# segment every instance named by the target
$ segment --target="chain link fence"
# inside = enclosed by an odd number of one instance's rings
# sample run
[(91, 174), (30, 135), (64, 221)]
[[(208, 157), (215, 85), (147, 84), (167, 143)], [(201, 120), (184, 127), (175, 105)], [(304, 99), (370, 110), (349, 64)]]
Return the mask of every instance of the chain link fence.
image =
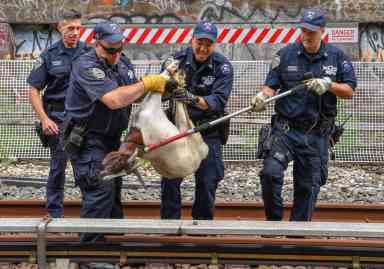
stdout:
[[(346, 129), (340, 141), (335, 147), (336, 160), (348, 162), (384, 162), (384, 94), (382, 81), (384, 77), (384, 63), (376, 63), (354, 62), (358, 80), (358, 86), (355, 97), (351, 100), (339, 100), (339, 107), (338, 120), (343, 121), (351, 115), (350, 120), (345, 124)], [(26, 79), (33, 65), (33, 61), (2, 60), (0, 66), (0, 158), (43, 159), (49, 158), (49, 150), (42, 148), (34, 131), (34, 123), (36, 119), (28, 100), (28, 86)], [(269, 122), (273, 107), (271, 104), (264, 113), (250, 113), (241, 115), (231, 120), (231, 131), (228, 143), (224, 148), (224, 159), (228, 161), (252, 161), (256, 159), (258, 132), (262, 124)], [(269, 67), (269, 63), (264, 61), (245, 61), (241, 62), (233, 62), (235, 73), (235, 85), (229, 103), (229, 111), (233, 112), (248, 106), (252, 97), (260, 87), (263, 82)], [(159, 71), (159, 62), (140, 63), (136, 61), (135, 66), (138, 77), (147, 73), (154, 73)]]

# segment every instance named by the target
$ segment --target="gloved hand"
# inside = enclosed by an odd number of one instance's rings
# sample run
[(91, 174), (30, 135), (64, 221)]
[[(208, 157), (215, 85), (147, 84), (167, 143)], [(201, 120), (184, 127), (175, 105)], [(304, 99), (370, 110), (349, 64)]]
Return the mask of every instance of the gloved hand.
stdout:
[(324, 77), (322, 78), (317, 78), (309, 79), (305, 84), (309, 90), (320, 96), (321, 95), (328, 91), (330, 89), (332, 81), (329, 77)]
[(266, 109), (265, 102), (267, 100), (268, 96), (264, 95), (264, 94), (261, 90), (257, 95), (253, 97), (251, 103), (252, 107), (252, 111), (256, 112), (260, 112), (265, 110)]
[[(145, 92), (151, 91), (152, 92), (159, 92), (162, 94), (164, 93), (166, 86), (169, 83), (175, 83), (175, 80), (167, 79), (164, 75), (160, 74), (150, 74), (152, 75), (147, 75), (142, 77), (141, 80), (143, 83)], [(172, 88), (176, 87), (172, 84)], [(167, 88), (168, 90), (168, 85)]]
[(198, 101), (198, 100), (197, 96), (196, 96), (187, 90), (182, 88), (179, 88), (173, 92), (173, 98), (175, 101), (179, 101), (184, 103), (187, 104), (195, 105)]

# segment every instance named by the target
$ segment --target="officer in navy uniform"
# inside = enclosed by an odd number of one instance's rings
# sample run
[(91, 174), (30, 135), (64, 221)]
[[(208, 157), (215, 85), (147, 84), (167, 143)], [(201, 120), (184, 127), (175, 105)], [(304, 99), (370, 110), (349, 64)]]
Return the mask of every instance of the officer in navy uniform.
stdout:
[[(265, 100), (274, 95), (278, 90), (280, 94), (301, 83), (306, 86), (294, 94), (277, 100), (275, 104), (275, 114), (272, 121), (271, 147), (265, 157), (260, 175), (266, 219), (272, 221), (283, 220), (283, 200), (281, 195), (283, 184), (283, 176), (289, 162), (293, 161), (293, 172), (294, 190), (293, 205), (290, 220), (295, 221), (311, 221), (320, 187), (326, 183), (328, 172), (328, 158), (329, 136), (334, 124), (337, 113), (337, 97), (345, 99), (352, 98), (356, 85), (356, 79), (353, 66), (349, 58), (339, 49), (322, 41), (322, 37), (325, 31), (326, 19), (323, 11), (316, 8), (306, 9), (300, 22), (301, 32), (301, 43), (287, 45), (277, 53), (271, 63), (271, 67), (261, 91), (252, 100), (254, 111), (261, 111), (265, 109)], [(304, 74), (310, 72), (313, 78), (305, 78)]]
[[(73, 60), (86, 51), (92, 49), (84, 43), (78, 41), (80, 37), (79, 33), (81, 25), (81, 14), (74, 11), (69, 11), (63, 15), (62, 19), (58, 22), (58, 29), (62, 38), (41, 54), (27, 80), (31, 88), (29, 92), (30, 102), (41, 123), (43, 135), (48, 138), (51, 156), (49, 177), (47, 181), (46, 190), (47, 203), (46, 207), (50, 217), (58, 218), (63, 216), (63, 203), (64, 193), (65, 171), (68, 159), (59, 142), (59, 133), (62, 128), (64, 117), (64, 102), (69, 82), (70, 74)], [(45, 89), (44, 94), (40, 98), (40, 92)]]
[[(134, 69), (128, 58), (122, 55), (124, 37), (120, 28), (116, 23), (104, 22), (96, 25), (94, 29), (95, 37), (95, 49), (79, 57), (75, 63), (71, 75), (71, 80), (65, 105), (67, 114), (65, 122), (66, 127), (63, 139), (65, 148), (74, 167), (75, 182), (80, 188), (82, 195), (82, 201), (81, 218), (124, 218), (121, 200), (121, 189), (122, 185), (121, 178), (114, 180), (102, 180), (100, 174), (103, 168), (102, 163), (105, 156), (110, 152), (119, 149), (122, 132), (127, 128), (132, 103), (149, 91), (164, 92), (167, 79), (161, 75), (149, 75), (142, 77), (140, 82), (137, 81)], [(104, 240), (104, 236), (100, 234), (84, 233), (81, 238), (82, 242), (91, 242)]]
[[(232, 90), (233, 82), (233, 69), (231, 64), (226, 57), (215, 51), (217, 35), (217, 29), (215, 25), (209, 22), (199, 22), (196, 26), (193, 34), (191, 47), (188, 48), (174, 55), (175, 59), (180, 61), (180, 68), (185, 71), (187, 91), (174, 92), (175, 99), (184, 102), (187, 106), (188, 113), (195, 125), (199, 125), (205, 122), (213, 120), (223, 115), (227, 102)], [(221, 143), (221, 134), (216, 126), (206, 131), (202, 132), (202, 136), (209, 149), (208, 157), (202, 161), (198, 169), (195, 173), (195, 194), (192, 212), (193, 219), (213, 219), (214, 215), (214, 207), (216, 191), (219, 183), (224, 178), (224, 166), (222, 158)], [(181, 215), (181, 199), (180, 186), (183, 179), (173, 179), (163, 178), (161, 182), (161, 218), (166, 219), (180, 219)]]

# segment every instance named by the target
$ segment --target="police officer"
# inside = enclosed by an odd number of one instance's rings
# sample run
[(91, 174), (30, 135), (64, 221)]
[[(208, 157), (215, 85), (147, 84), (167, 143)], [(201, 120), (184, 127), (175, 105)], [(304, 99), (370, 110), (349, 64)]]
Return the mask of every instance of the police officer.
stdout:
[[(61, 35), (61, 39), (55, 43), (49, 48), (42, 53), (29, 76), (27, 81), (31, 87), (29, 94), (30, 102), (36, 114), (41, 122), (42, 134), (49, 143), (50, 151), (51, 155), (49, 176), (46, 187), (47, 211), (50, 216), (56, 218), (62, 217), (63, 213), (63, 194), (65, 178), (65, 171), (67, 163), (67, 157), (60, 144), (58, 139), (64, 117), (64, 102), (69, 82), (72, 61), (81, 54), (92, 48), (79, 41), (79, 33), (81, 25), (81, 14), (74, 11), (69, 11), (63, 15), (63, 17), (58, 24), (58, 30)], [(40, 92), (45, 89), (42, 99), (40, 97)]]
[[(265, 109), (265, 100), (275, 94), (277, 90), (281, 93), (301, 83), (305, 85), (300, 91), (276, 101), (272, 125), (271, 147), (264, 160), (260, 175), (265, 212), (267, 220), (281, 220), (283, 216), (283, 200), (281, 195), (283, 183), (283, 174), (289, 162), (293, 161), (294, 195), (290, 221), (311, 221), (320, 188), (327, 180), (329, 136), (337, 113), (337, 98), (352, 98), (356, 84), (355, 73), (350, 59), (339, 49), (322, 41), (322, 37), (325, 31), (326, 19), (323, 11), (315, 8), (305, 10), (300, 23), (301, 31), (301, 43), (288, 45), (277, 53), (271, 63), (271, 67), (261, 92), (253, 98), (252, 103), (255, 111), (261, 111)], [(309, 72), (314, 77), (310, 79), (305, 78), (304, 74)]]
[[(121, 179), (110, 181), (101, 180), (100, 172), (103, 168), (102, 161), (107, 154), (119, 148), (121, 134), (127, 127), (132, 103), (149, 91), (163, 92), (167, 80), (161, 75), (147, 75), (137, 82), (133, 67), (128, 58), (122, 55), (123, 45), (123, 35), (118, 25), (113, 23), (105, 22), (96, 25), (94, 29), (95, 37), (95, 49), (79, 57), (74, 64), (71, 76), (71, 81), (66, 100), (66, 129), (63, 137), (65, 148), (73, 165), (76, 184), (81, 188), (82, 200), (81, 218), (124, 218), (121, 201), (121, 190), (122, 184)], [(105, 239), (102, 234), (86, 234), (81, 237), (82, 242), (92, 242)]]
[[(206, 121), (211, 121), (223, 115), (228, 99), (232, 90), (233, 82), (233, 71), (232, 66), (226, 57), (215, 51), (217, 35), (217, 29), (215, 25), (209, 22), (199, 22), (194, 29), (192, 40), (192, 46), (176, 54), (174, 58), (180, 61), (180, 68), (185, 71), (186, 79), (186, 85), (187, 91), (179, 91), (175, 93), (175, 99), (183, 102), (187, 104), (188, 113), (195, 125), (199, 125)], [(210, 149), (207, 158), (202, 161), (198, 169), (195, 173), (195, 194), (192, 212), (193, 219), (213, 219), (214, 213), (215, 194), (219, 182), (224, 178), (224, 168), (221, 149), (221, 134), (216, 126), (202, 133), (203, 139)], [(183, 179), (173, 179), (163, 178), (161, 182), (161, 218), (166, 219), (179, 219), (181, 216), (181, 200), (180, 185)]]

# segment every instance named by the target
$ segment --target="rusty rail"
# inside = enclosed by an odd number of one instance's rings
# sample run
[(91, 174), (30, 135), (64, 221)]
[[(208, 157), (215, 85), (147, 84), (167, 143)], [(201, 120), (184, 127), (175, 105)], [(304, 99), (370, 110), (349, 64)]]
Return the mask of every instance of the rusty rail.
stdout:
[[(384, 222), (384, 205), (380, 204), (364, 204), (359, 205), (345, 204), (317, 204), (313, 221), (331, 221), (354, 222)], [(215, 210), (215, 219), (220, 220), (228, 220), (232, 219), (247, 220), (260, 220), (264, 219), (264, 211), (262, 203), (254, 202), (217, 202)], [(41, 217), (46, 215), (45, 202), (40, 200), (39, 201), (21, 200), (2, 200), (0, 203), (0, 217)], [(160, 203), (157, 201), (128, 201), (123, 203), (125, 216), (134, 219), (159, 219)], [(81, 206), (81, 201), (65, 201), (65, 217), (78, 217)], [(182, 217), (190, 220), (192, 204), (189, 202), (183, 204), (182, 211)], [(292, 205), (288, 203), (285, 208), (285, 217), (288, 218)]]

